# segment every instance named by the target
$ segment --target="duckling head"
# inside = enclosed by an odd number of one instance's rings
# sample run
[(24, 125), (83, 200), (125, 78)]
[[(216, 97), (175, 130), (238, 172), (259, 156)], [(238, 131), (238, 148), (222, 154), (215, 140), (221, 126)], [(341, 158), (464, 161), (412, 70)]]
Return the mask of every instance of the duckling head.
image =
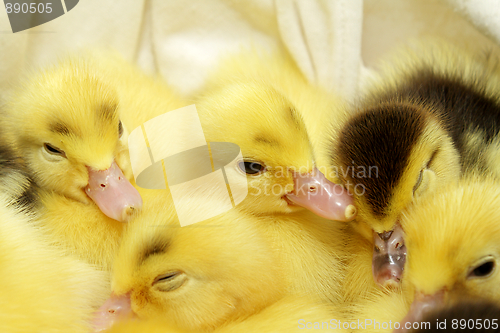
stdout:
[(327, 219), (347, 221), (355, 217), (356, 211), (353, 205), (353, 200), (344, 187), (331, 182), (317, 169), (309, 138), (301, 117), (291, 102), (271, 86), (265, 83), (256, 81), (247, 82), (233, 82), (209, 91), (197, 105), (207, 141), (232, 142), (240, 147), (244, 159), (235, 163), (235, 168), (231, 171), (236, 179), (241, 182), (248, 182), (249, 194), (238, 207), (256, 214), (291, 213), (306, 208)]
[(414, 206), (403, 214), (402, 225), (405, 230), (408, 255), (404, 283), (409, 283), (415, 291), (415, 297), (406, 321), (417, 321), (429, 310), (452, 305), (465, 299), (487, 299), (499, 305), (500, 291), (500, 275), (498, 268), (500, 257), (500, 228), (498, 222), (500, 215), (500, 191), (497, 183), (492, 181), (467, 180), (458, 185), (452, 184), (438, 194)]
[(396, 102), (392, 103), (382, 103), (367, 109), (352, 118), (341, 131), (332, 164), (338, 168), (337, 172), (339, 177), (354, 196), (355, 203), (359, 211), (358, 220), (364, 223), (361, 229), (365, 237), (373, 239), (374, 246), (373, 269), (374, 278), (381, 285), (398, 285), (404, 266), (406, 251), (404, 244), (404, 233), (400, 225), (401, 212), (415, 201), (427, 196), (444, 184), (458, 179), (460, 171), (459, 156), (453, 145), (451, 138), (441, 124), (440, 120), (422, 105), (406, 103)]
[(114, 264), (112, 283), (113, 295), (97, 312), (94, 324), (97, 329), (105, 329), (118, 320), (134, 316), (144, 319), (159, 317), (182, 328), (206, 331), (210, 330), (227, 321), (245, 317), (262, 309), (282, 297), (282, 285), (279, 270), (267, 241), (263, 239), (248, 221), (248, 217), (233, 209), (222, 215), (194, 225), (180, 227), (172, 202), (162, 194), (152, 197), (145, 197), (145, 206), (134, 221), (128, 225)]
[(104, 84), (92, 70), (90, 65), (82, 59), (71, 59), (32, 77), (13, 97), (7, 108), (6, 123), (6, 134), (9, 140), (25, 160), (34, 180), (40, 187), (60, 194), (83, 203), (90, 203), (90, 196), (106, 215), (117, 220), (126, 220), (131, 211), (140, 207), (142, 203), (140, 196), (121, 171), (124, 170), (127, 175), (131, 174), (126, 143), (127, 134), (119, 119), (119, 102), (115, 91)]

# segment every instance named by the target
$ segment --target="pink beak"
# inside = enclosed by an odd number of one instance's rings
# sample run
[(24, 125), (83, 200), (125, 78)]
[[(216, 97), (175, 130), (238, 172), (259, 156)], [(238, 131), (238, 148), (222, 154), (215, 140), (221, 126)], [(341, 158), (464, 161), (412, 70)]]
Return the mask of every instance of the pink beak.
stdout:
[(375, 248), (373, 255), (372, 269), (374, 280), (380, 285), (384, 287), (391, 285), (394, 286), (398, 286), (402, 277), (404, 267), (406, 259), (406, 247), (404, 243), (404, 233), (400, 225), (398, 223), (392, 231), (381, 233), (374, 233), (373, 237)]
[(343, 186), (331, 182), (315, 167), (313, 172), (308, 174), (303, 175), (296, 173), (294, 177), (294, 191), (286, 196), (293, 203), (308, 209), (320, 216), (331, 220), (344, 221), (355, 219), (357, 211), (355, 207), (353, 198)]
[(118, 296), (112, 293), (109, 299), (99, 308), (95, 314), (92, 324), (95, 332), (100, 332), (108, 329), (113, 326), (116, 322), (121, 320), (128, 319), (136, 317), (135, 313), (131, 310), (131, 302), (129, 294)]
[(433, 295), (427, 295), (420, 293), (416, 293), (415, 298), (407, 314), (400, 324), (400, 329), (397, 329), (393, 332), (398, 333), (410, 331), (411, 329), (407, 329), (407, 327), (412, 327), (411, 325), (416, 322), (420, 323), (428, 313), (441, 308), (444, 304), (444, 290), (442, 290)]
[(97, 171), (88, 167), (89, 177), (89, 182), (85, 190), (87, 194), (98, 206), (103, 213), (113, 219), (122, 222), (126, 222), (135, 210), (141, 209), (142, 205), (142, 199), (139, 193), (125, 177), (115, 161), (107, 170)]

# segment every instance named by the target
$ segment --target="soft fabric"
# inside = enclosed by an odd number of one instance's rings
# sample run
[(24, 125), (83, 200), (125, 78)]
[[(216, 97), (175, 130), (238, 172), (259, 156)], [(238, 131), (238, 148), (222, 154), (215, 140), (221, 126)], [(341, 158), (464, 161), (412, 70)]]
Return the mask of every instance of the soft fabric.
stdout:
[(57, 19), (37, 27), (13, 34), (5, 10), (0, 10), (0, 93), (4, 94), (5, 89), (18, 80), (21, 70), (52, 62), (66, 52), (92, 47), (117, 49), (126, 58), (137, 63), (149, 73), (158, 73), (185, 95), (193, 94), (202, 87), (207, 75), (224, 55), (254, 46), (270, 49), (283, 46), (290, 52), (300, 68), (309, 80), (346, 97), (354, 96), (371, 68), (392, 48), (413, 38), (436, 36), (477, 47), (494, 44), (481, 31), (500, 42), (500, 4), (495, 0), (288, 0), (194, 0), (190, 1), (166, 0), (126, 0), (120, 1), (82, 0), (73, 9)]

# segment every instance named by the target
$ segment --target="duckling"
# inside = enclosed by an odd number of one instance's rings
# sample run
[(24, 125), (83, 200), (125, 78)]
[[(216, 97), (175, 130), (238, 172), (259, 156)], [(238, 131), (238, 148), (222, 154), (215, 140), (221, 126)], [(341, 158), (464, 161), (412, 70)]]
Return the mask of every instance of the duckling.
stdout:
[(404, 321), (415, 321), (420, 319), (427, 309), (435, 309), (440, 306), (450, 306), (463, 300), (480, 298), (500, 305), (500, 291), (497, 287), (500, 277), (497, 267), (500, 250), (500, 229), (498, 225), (500, 194), (498, 179), (473, 176), (463, 180), (458, 185), (453, 184), (432, 198), (416, 205), (404, 214), (401, 222), (406, 234), (406, 244), (408, 252), (405, 279), (414, 291), (413, 303)]
[(3, 120), (7, 142), (22, 156), (31, 177), (39, 188), (40, 216), (37, 222), (49, 230), (57, 242), (90, 263), (109, 270), (123, 227), (119, 221), (127, 221), (131, 213), (141, 207), (142, 199), (134, 187), (128, 149), (128, 133), (146, 119), (168, 111), (168, 107), (177, 108), (182, 103), (168, 87), (160, 81), (145, 75), (122, 59), (112, 54), (108, 56), (89, 53), (83, 56), (71, 56), (33, 76), (15, 92), (6, 107), (6, 115)]
[(91, 315), (104, 298), (109, 286), (105, 275), (89, 265), (83, 263), (77, 259), (63, 254), (62, 249), (51, 246), (50, 240), (43, 230), (34, 228), (30, 217), (14, 207), (7, 207), (10, 198), (2, 193), (0, 197), (0, 248), (2, 255), (0, 262), (0, 291), (2, 295), (0, 303), (0, 331), (12, 333), (17, 332), (89, 332)]
[[(314, 156), (305, 125), (295, 107), (286, 97), (264, 81), (250, 80), (236, 76), (213, 85), (205, 91), (196, 104), (200, 120), (207, 142), (233, 142), (241, 148), (242, 158), (226, 169), (227, 177), (237, 184), (248, 183), (248, 196), (234, 208), (254, 220), (260, 231), (270, 239), (282, 263), (286, 264), (285, 274), (289, 280), (289, 293), (311, 293), (332, 301), (338, 300), (342, 266), (340, 258), (343, 252), (343, 225), (330, 220), (348, 220), (355, 217), (355, 211), (349, 211), (352, 202), (351, 197), (342, 186), (331, 183), (315, 167)], [(192, 197), (204, 195), (193, 192)], [(332, 209), (332, 202), (337, 202)]]
[(142, 192), (146, 202), (143, 209), (127, 227), (113, 267), (112, 289), (113, 294), (96, 315), (95, 329), (105, 329), (117, 319), (127, 318), (132, 310), (141, 319), (161, 318), (171, 324), (183, 329), (202, 331), (210, 331), (226, 322), (241, 319), (258, 312), (281, 298), (284, 293), (280, 267), (274, 256), (268, 240), (260, 235), (255, 225), (236, 210), (231, 210), (224, 214), (190, 226), (180, 227), (173, 202), (168, 191), (151, 190), (150, 194)]
[[(480, 299), (499, 305), (499, 299), (497, 263), (500, 250), (499, 246), (500, 232), (498, 225), (500, 194), (498, 179), (475, 174), (462, 179), (459, 183), (451, 183), (432, 195), (407, 208), (402, 214), (401, 223), (406, 235), (407, 261), (401, 288), (394, 291), (379, 291), (368, 295), (364, 301), (359, 301), (357, 308), (357, 316), (378, 318), (383, 321), (398, 321), (407, 330), (412, 322), (422, 322), (424, 316), (431, 312), (437, 311), (444, 307), (452, 307), (459, 303)], [(394, 304), (399, 304), (396, 311), (392, 308)]]
[(338, 134), (334, 134), (331, 146), (331, 165), (337, 168), (339, 177), (354, 196), (359, 212), (356, 230), (365, 237), (371, 239), (375, 249), (373, 253), (373, 277), (379, 285), (398, 285), (401, 278), (405, 260), (404, 232), (399, 223), (402, 210), (446, 184), (454, 181), (464, 174), (477, 171), (486, 174), (493, 173), (498, 175), (496, 160), (500, 125), (500, 100), (496, 91), (500, 84), (495, 55), (476, 56), (447, 45), (430, 44), (414, 51), (405, 50), (383, 74), (383, 78), (357, 107), (357, 111)]
[[(127, 228), (114, 264), (112, 284), (113, 294), (96, 315), (95, 325), (97, 330), (107, 328), (116, 321), (118, 325), (112, 328), (111, 332), (127, 332), (134, 327), (139, 330), (163, 328), (167, 332), (189, 331), (204, 332), (289, 332), (299, 327), (301, 318), (307, 322), (328, 321), (332, 318), (339, 318), (340, 311), (333, 305), (312, 294), (289, 293), (287, 283), (296, 276), (284, 277), (286, 272), (271, 245), (272, 241), (259, 230), (258, 224), (267, 221), (254, 221), (240, 211), (233, 209), (221, 215), (193, 225), (180, 227), (169, 191), (142, 191), (145, 201), (144, 208)], [(146, 322), (119, 323), (130, 318), (131, 314)]]
[(117, 220), (125, 220), (132, 210), (140, 208), (141, 203), (140, 196), (121, 171), (127, 162), (126, 145), (123, 125), (120, 120), (119, 99), (115, 90), (103, 82), (92, 68), (91, 62), (81, 58), (73, 57), (32, 76), (24, 85), (14, 92), (6, 105), (3, 123), (5, 138), (24, 159), (27, 167), (35, 183), (42, 189), (54, 192), (85, 204), (89, 204), (93, 200), (105, 214)]
[[(238, 163), (240, 172), (248, 175), (249, 195), (240, 207), (253, 213), (266, 214), (298, 212), (304, 207), (325, 218), (342, 221), (352, 220), (356, 215), (356, 210), (352, 203), (352, 198), (342, 186), (330, 182), (318, 169), (308, 131), (302, 116), (297, 107), (287, 95), (267, 81), (244, 74), (239, 75), (238, 67), (230, 62), (227, 68), (222, 67), (209, 81), (205, 90), (195, 102), (207, 142), (231, 142), (240, 146), (244, 159)], [(238, 125), (238, 131), (231, 130)], [(234, 73), (233, 77), (226, 72)]]

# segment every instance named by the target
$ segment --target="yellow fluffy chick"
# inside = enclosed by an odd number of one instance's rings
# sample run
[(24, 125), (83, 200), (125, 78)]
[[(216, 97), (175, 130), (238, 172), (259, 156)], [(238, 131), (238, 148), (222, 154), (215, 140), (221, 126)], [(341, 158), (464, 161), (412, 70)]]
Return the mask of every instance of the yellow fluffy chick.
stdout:
[(140, 200), (127, 180), (132, 177), (127, 148), (128, 133), (148, 119), (168, 111), (167, 105), (174, 109), (182, 105), (171, 90), (160, 82), (146, 76), (129, 64), (113, 55), (108, 58), (89, 55), (70, 57), (33, 75), (13, 93), (7, 104), (3, 121), (6, 138), (23, 157), (36, 183), (43, 189), (53, 191), (76, 201), (88, 204), (92, 198), (104, 213), (114, 219), (122, 221), (136, 208), (140, 208)]
[(55, 192), (77, 201), (87, 204), (92, 202), (85, 190), (88, 186), (91, 170), (108, 170), (114, 161), (123, 169), (122, 165), (126, 163), (126, 141), (123, 141), (123, 126), (120, 121), (118, 108), (119, 100), (116, 91), (99, 80), (88, 61), (77, 58), (72, 58), (32, 76), (25, 84), (15, 91), (6, 106), (6, 114), (3, 120), (6, 138), (26, 161), (27, 166), (35, 181), (41, 188)]
[(265, 81), (253, 80), (242, 77), (215, 76), (214, 81), (196, 103), (207, 142), (233, 142), (241, 148), (242, 159), (237, 161), (228, 172), (235, 183), (248, 183), (248, 196), (234, 208), (254, 219), (262, 234), (272, 240), (275, 249), (280, 256), (280, 262), (286, 264), (286, 275), (290, 280), (290, 290), (314, 293), (331, 300), (337, 300), (341, 266), (340, 259), (342, 248), (341, 224), (330, 219), (346, 220), (351, 202), (351, 198), (343, 187), (329, 182), (316, 168), (313, 150), (302, 118), (291, 101)]
[(123, 226), (118, 220), (125, 221), (131, 213), (142, 205), (140, 195), (129, 182), (132, 176), (128, 151), (128, 133), (147, 119), (168, 111), (168, 107), (177, 108), (183, 104), (168, 87), (159, 80), (148, 77), (129, 64), (113, 55), (108, 58), (101, 56), (86, 55), (69, 57), (57, 64), (31, 76), (24, 84), (14, 91), (7, 105), (3, 123), (6, 139), (24, 160), (30, 174), (40, 189), (40, 200), (44, 205), (39, 222), (46, 227), (57, 241), (89, 262), (109, 269)]
[(403, 213), (401, 223), (406, 232), (407, 261), (401, 290), (386, 294), (382, 292), (369, 295), (366, 301), (361, 301), (357, 304), (356, 313), (359, 317), (373, 317), (381, 321), (397, 321), (409, 327), (416, 322), (421, 322), (427, 313), (436, 311), (443, 307), (450, 307), (465, 301), (481, 299), (499, 304), (500, 292), (497, 287), (499, 276), (497, 271), (499, 252), (500, 228), (498, 222), (500, 215), (500, 188), (497, 180), (472, 177), (463, 180), (458, 184), (450, 184), (438, 193), (415, 205)]
[(380, 285), (397, 284), (400, 280), (404, 263), (405, 251), (403, 233), (399, 223), (402, 210), (448, 183), (456, 181), (462, 174), (474, 171), (499, 175), (496, 161), (500, 144), (500, 102), (498, 92), (500, 77), (495, 65), (498, 61), (498, 55), (474, 55), (451, 46), (429, 43), (414, 50), (408, 49), (400, 53), (390, 64), (367, 97), (358, 104), (356, 112), (337, 136), (333, 135), (332, 148), (332, 164), (339, 167), (339, 176), (354, 195), (359, 214), (357, 231), (372, 241), (375, 251), (373, 255), (373, 276)]
[(37, 332), (89, 332), (92, 313), (103, 300), (109, 287), (104, 274), (74, 258), (64, 256), (61, 250), (51, 247), (48, 239), (41, 230), (36, 230), (24, 214), (16, 213), (13, 208), (6, 208), (5, 196), (1, 195), (0, 203), (1, 216), (0, 221), (0, 249), (2, 253), (0, 261), (0, 268), (2, 272), (0, 279), (0, 291), (2, 295), (0, 303), (0, 331), (12, 333)]
[(483, 298), (499, 304), (500, 290), (496, 287), (500, 278), (497, 270), (500, 253), (500, 228), (498, 221), (500, 214), (500, 190), (498, 181), (491, 179), (482, 180), (466, 179), (457, 186), (449, 188), (440, 194), (410, 210), (403, 218), (402, 224), (405, 229), (408, 253), (405, 277), (415, 290), (416, 298), (412, 306), (412, 316), (417, 316), (423, 306), (438, 306), (442, 304), (451, 304), (465, 298)]
[[(142, 211), (127, 227), (113, 269), (112, 287), (114, 296), (103, 305), (96, 321), (96, 327), (105, 328), (116, 317), (120, 318), (124, 308), (129, 307), (140, 318), (146, 319), (160, 317), (181, 328), (209, 331), (226, 322), (243, 318), (259, 311), (281, 298), (286, 287), (282, 281), (280, 268), (267, 239), (260, 234), (254, 224), (234, 209), (217, 217), (192, 225), (181, 227), (177, 218), (173, 204), (167, 192), (152, 191), (150, 196), (145, 192), (145, 204)], [(113, 314), (108, 313), (111, 308)]]
[[(317, 151), (323, 136), (332, 121), (346, 116), (342, 113), (341, 103), (317, 87), (308, 84), (289, 56), (279, 53), (265, 55), (254, 51), (235, 55), (225, 60), (209, 79), (204, 91), (195, 101), (207, 141), (232, 142), (239, 146), (243, 154), (243, 160), (239, 168), (248, 175), (252, 200), (247, 200), (240, 207), (251, 205), (249, 209), (252, 213), (288, 213), (297, 211), (298, 206), (303, 206), (326, 218), (343, 221), (354, 219), (356, 210), (348, 193), (341, 186), (328, 182), (316, 169), (322, 172), (326, 171)], [(303, 195), (317, 200), (300, 199), (295, 197)], [(302, 174), (305, 179), (299, 180), (298, 174)]]

